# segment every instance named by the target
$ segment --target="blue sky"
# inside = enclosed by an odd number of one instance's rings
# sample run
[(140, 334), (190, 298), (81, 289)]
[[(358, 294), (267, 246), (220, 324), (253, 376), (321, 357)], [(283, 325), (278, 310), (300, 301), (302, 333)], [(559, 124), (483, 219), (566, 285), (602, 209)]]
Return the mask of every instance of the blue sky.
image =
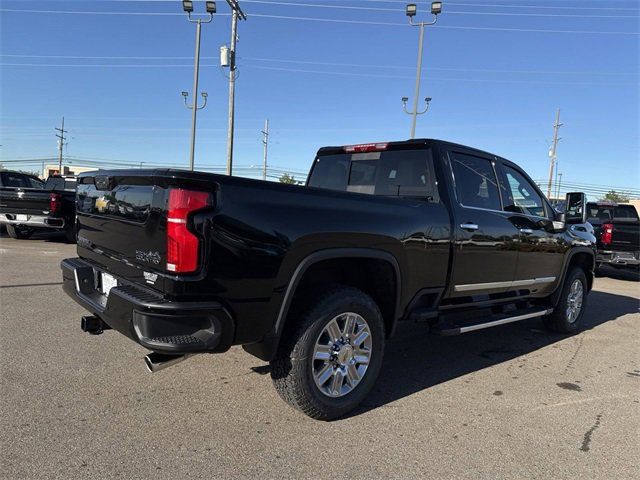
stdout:
[[(559, 168), (566, 182), (639, 188), (639, 2), (634, 0), (457, 0), (446, 3), (436, 26), (427, 28), (421, 97), (433, 97), (430, 111), (418, 120), (417, 136), (440, 138), (475, 146), (512, 159), (523, 166), (535, 179), (547, 177), (547, 154), (556, 108), (562, 108), (561, 140), (558, 151)], [(57, 148), (53, 129), (64, 114), (70, 138), (66, 153), (71, 156), (157, 164), (188, 165), (190, 113), (184, 106), (179, 92), (191, 89), (195, 27), (183, 17), (180, 1), (68, 1), (4, 0), (1, 7), (2, 148), (0, 160), (54, 156)], [(235, 165), (259, 165), (262, 160), (261, 133), (265, 117), (271, 124), (270, 165), (306, 172), (317, 149), (324, 145), (407, 139), (411, 118), (402, 111), (401, 96), (413, 96), (418, 29), (406, 25), (403, 0), (283, 0), (279, 2), (240, 0), (249, 20), (239, 24), (236, 143)], [(201, 88), (209, 93), (209, 105), (199, 112), (196, 167), (222, 166), (226, 160), (227, 72), (217, 67), (219, 46), (229, 42), (230, 22), (226, 1), (218, 1), (218, 12), (213, 23), (203, 26)], [(428, 2), (418, 2), (419, 9), (426, 15)], [(61, 11), (106, 13), (102, 14), (52, 13)], [(204, 11), (204, 2), (196, 2), (196, 10)]]

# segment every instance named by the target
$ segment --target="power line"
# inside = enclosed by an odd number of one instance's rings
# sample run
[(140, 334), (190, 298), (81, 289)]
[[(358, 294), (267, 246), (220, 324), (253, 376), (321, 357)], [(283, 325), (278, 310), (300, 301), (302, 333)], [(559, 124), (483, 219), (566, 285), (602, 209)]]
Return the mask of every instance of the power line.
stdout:
[[(519, 32), (538, 33), (577, 34), (608, 35), (640, 35), (640, 32), (618, 31), (567, 30), (551, 29), (518, 28), (496, 27), (479, 27), (467, 26), (439, 25), (433, 27), (440, 29), (483, 31)], [(288, 20), (322, 22), (367, 25), (392, 26), (399, 26), (406, 27), (406, 23), (399, 23), (359, 20), (355, 20), (309, 17), (278, 15), (258, 14), (253, 13), (251, 17)], [(123, 15), (176, 16), (181, 14), (158, 12), (145, 12), (81, 11), (74, 11), (15, 9), (1, 8), (0, 12), (43, 14), (76, 14), (99, 15)]]
[[(482, 68), (484, 69), (447, 67), (430, 67), (430, 70), (472, 72), (502, 73), (541, 74), (566, 74), (589, 75), (622, 76), (637, 76), (640, 72), (618, 72), (584, 71), (544, 70), (522, 70)], [(370, 68), (403, 69), (414, 70), (412, 66), (382, 64), (369, 64), (315, 61), (290, 59), (283, 59), (259, 57), (237, 57), (241, 60), (259, 61), (266, 62), (347, 67)], [(6, 54), (0, 53), (0, 57), (19, 58), (69, 59), (90, 60), (97, 59), (144, 60), (166, 60), (174, 59), (189, 60), (193, 57), (182, 56), (178, 57), (152, 56), (86, 56), (64, 55), (40, 55)], [(186, 64), (152, 64), (140, 66), (185, 67), (191, 66)], [(102, 64), (81, 64), (88, 66), (114, 66)], [(201, 56), (202, 59), (217, 59), (218, 57)], [(138, 66), (140, 64), (128, 64), (122, 66)], [(49, 64), (32, 64), (46, 66)], [(207, 66), (213, 67), (218, 65), (212, 64)]]

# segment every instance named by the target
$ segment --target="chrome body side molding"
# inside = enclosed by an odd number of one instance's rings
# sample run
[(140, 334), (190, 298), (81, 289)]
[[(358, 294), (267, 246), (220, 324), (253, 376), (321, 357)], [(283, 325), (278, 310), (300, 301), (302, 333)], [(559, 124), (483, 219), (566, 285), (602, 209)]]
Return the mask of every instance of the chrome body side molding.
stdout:
[(556, 277), (542, 277), (538, 278), (501, 282), (494, 282), (470, 284), (456, 285), (453, 287), (455, 292), (480, 291), (484, 290), (502, 288), (509, 288), (525, 286), (538, 285), (552, 283), (556, 281)]

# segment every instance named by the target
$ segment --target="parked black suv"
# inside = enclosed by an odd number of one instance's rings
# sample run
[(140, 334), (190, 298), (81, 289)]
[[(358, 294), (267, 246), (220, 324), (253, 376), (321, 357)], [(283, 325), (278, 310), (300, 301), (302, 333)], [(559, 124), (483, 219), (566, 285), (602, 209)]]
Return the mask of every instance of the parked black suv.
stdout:
[(505, 159), (471, 148), (433, 139), (320, 148), (304, 187), (203, 173), (172, 170), (119, 170), (80, 175), (77, 199), (78, 257), (62, 261), (64, 290), (93, 315), (82, 318), (82, 329), (95, 334), (111, 327), (153, 351), (145, 360), (152, 372), (193, 354), (224, 352), (232, 345), (242, 345), (248, 352), (271, 363), (271, 374), (277, 391), (287, 402), (315, 419), (332, 419), (352, 410), (370, 391), (381, 368), (385, 343), (402, 320), (422, 321), (437, 335), (454, 335), (540, 316), (553, 331), (569, 333), (577, 330), (593, 280), (595, 237), (568, 226), (585, 222), (585, 194), (568, 194), (566, 214), (558, 214), (522, 169)]

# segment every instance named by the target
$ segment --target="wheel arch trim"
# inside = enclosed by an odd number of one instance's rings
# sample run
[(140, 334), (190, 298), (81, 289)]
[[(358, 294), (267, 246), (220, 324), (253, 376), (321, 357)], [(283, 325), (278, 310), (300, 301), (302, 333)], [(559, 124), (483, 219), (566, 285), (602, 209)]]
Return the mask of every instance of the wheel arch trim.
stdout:
[(396, 293), (393, 322), (394, 326), (400, 315), (401, 293), (402, 290), (400, 268), (397, 260), (392, 254), (386, 251), (370, 248), (331, 248), (312, 253), (303, 259), (298, 265), (294, 271), (286, 289), (285, 294), (280, 306), (274, 327), (275, 333), (279, 339), (282, 332), (294, 295), (301, 280), (308, 269), (313, 265), (321, 261), (340, 258), (365, 258), (382, 260), (388, 263), (392, 266), (395, 276), (395, 281)]
[(552, 306), (556, 307), (559, 303), (565, 280), (568, 273), (571, 262), (574, 257), (579, 254), (589, 254), (592, 258), (592, 275), (595, 265), (596, 255), (592, 248), (584, 246), (586, 247), (574, 247), (570, 253), (566, 257), (561, 274), (559, 278), (559, 281), (555, 290), (551, 295), (552, 301)]

